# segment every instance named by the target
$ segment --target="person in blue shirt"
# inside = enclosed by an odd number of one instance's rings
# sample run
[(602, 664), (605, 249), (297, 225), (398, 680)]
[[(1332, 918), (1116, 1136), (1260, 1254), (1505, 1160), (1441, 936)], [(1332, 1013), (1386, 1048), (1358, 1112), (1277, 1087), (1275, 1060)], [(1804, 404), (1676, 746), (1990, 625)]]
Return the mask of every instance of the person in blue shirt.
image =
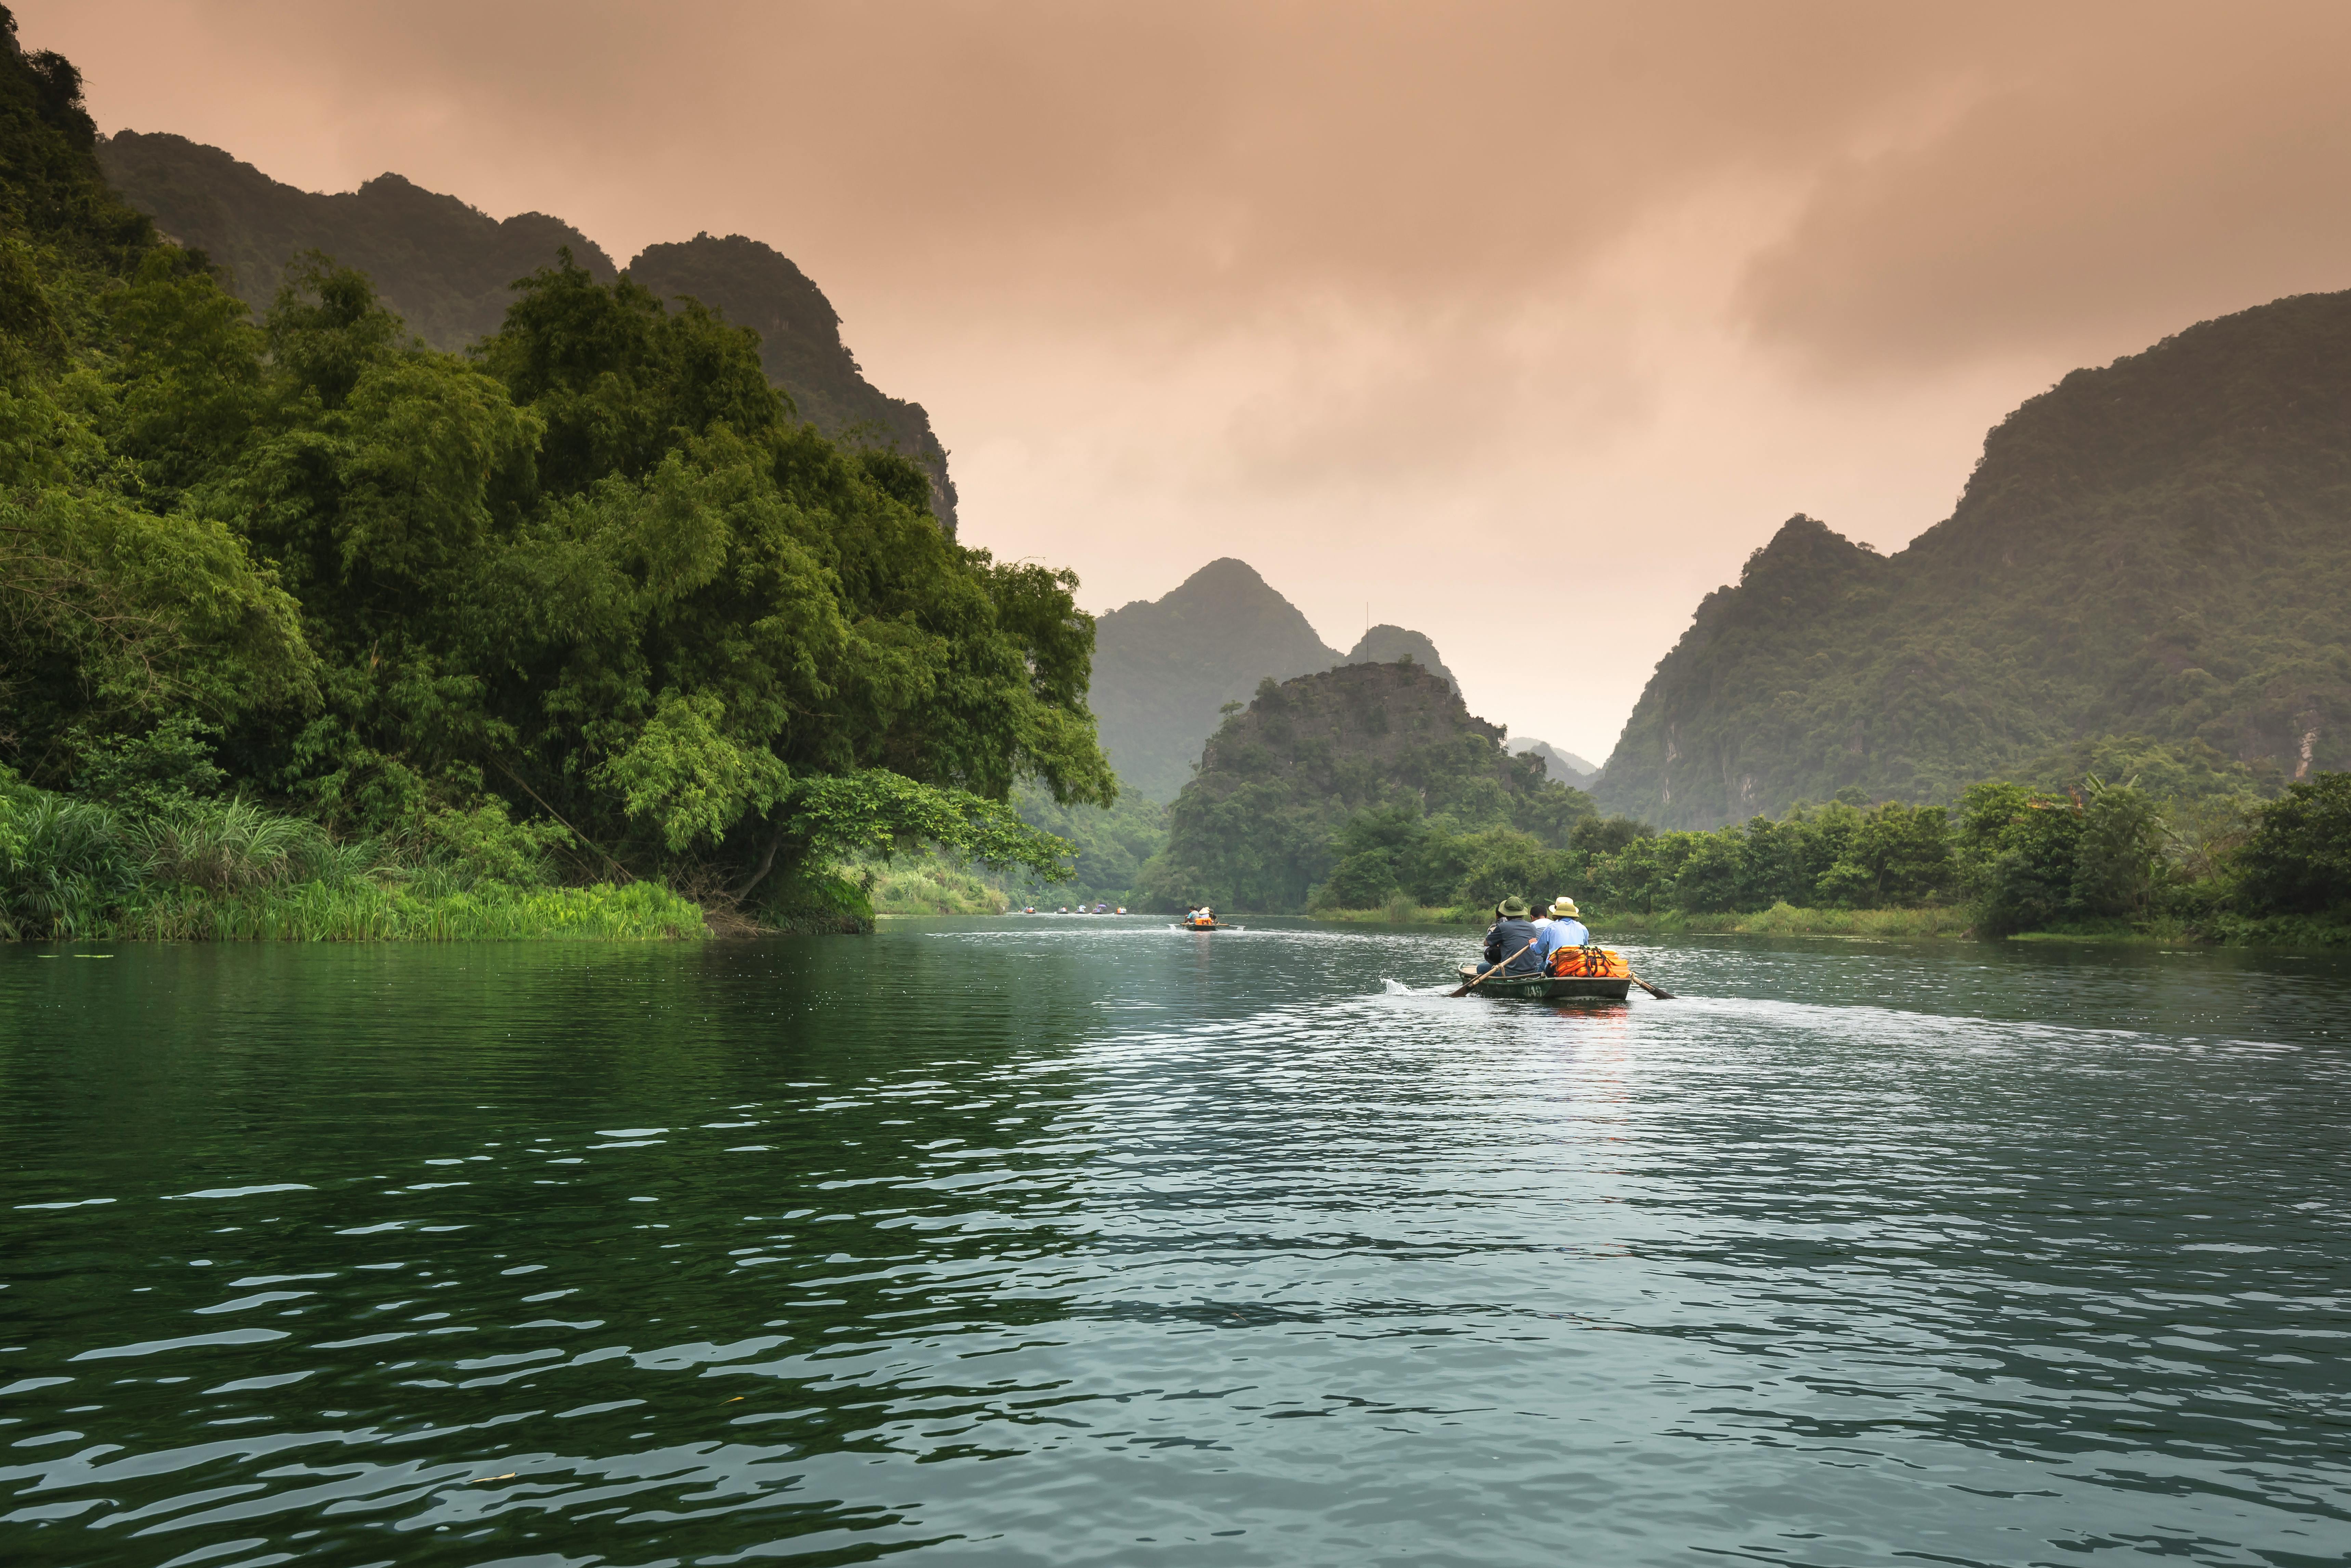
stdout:
[(1522, 900), (1508, 898), (1496, 909), (1497, 920), (1486, 935), (1484, 949), (1486, 966), (1506, 965), (1501, 973), (1507, 977), (1539, 973), (1542, 963), (1538, 951), (1541, 934), (1528, 919), (1529, 907)]
[(1586, 946), (1592, 943), (1588, 929), (1580, 920), (1580, 913), (1573, 900), (1562, 895), (1549, 907), (1549, 921), (1538, 924), (1538, 955), (1545, 970), (1549, 968), (1552, 958), (1561, 948)]

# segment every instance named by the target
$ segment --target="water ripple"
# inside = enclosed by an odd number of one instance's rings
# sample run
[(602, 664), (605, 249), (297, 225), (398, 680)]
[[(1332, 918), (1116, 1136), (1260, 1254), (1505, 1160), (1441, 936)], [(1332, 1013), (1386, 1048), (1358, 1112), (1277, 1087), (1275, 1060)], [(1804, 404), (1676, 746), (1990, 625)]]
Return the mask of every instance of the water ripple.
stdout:
[(877, 939), (637, 951), (136, 949), (88, 970), (0, 951), (0, 1199), (12, 1227), (0, 1303), (0, 1519), (15, 1562), (846, 1562), (927, 1551), (958, 1563), (1680, 1563), (1698, 1554), (1785, 1563), (2031, 1563), (2153, 1552), (2211, 1563), (2333, 1563), (2351, 1538), (2350, 1213), (2343, 967), (2225, 954), (1719, 940), (1634, 950), (1683, 1000), (1558, 1008), (1444, 998), (1458, 937), (1265, 924), (1206, 939), (1134, 920), (901, 927)]

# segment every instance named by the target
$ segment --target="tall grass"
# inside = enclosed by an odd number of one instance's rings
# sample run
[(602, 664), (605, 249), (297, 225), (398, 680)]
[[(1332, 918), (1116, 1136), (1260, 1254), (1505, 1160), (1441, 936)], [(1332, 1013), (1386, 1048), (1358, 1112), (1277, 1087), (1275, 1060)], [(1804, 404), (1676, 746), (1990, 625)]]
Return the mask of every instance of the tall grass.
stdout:
[(872, 874), (868, 894), (875, 915), (986, 915), (1004, 913), (1011, 907), (1010, 894), (974, 873), (932, 858), (910, 858), (893, 863), (862, 862), (860, 869)]
[(701, 908), (666, 888), (649, 883), (555, 888), (518, 888), (493, 882), (464, 890), (352, 880), (335, 885), (316, 882), (248, 891), (225, 897), (190, 886), (175, 889), (126, 911), (115, 934), (132, 938), (225, 941), (424, 941), (525, 939), (655, 940), (697, 937), (707, 935)]
[(659, 883), (556, 887), (540, 881), (537, 841), (493, 843), (496, 855), (468, 854), (430, 842), (393, 855), (370, 841), (337, 842), (315, 824), (240, 800), (184, 800), (137, 815), (12, 783), (0, 773), (0, 939), (121, 937), (179, 940), (347, 941), (552, 938), (637, 941), (707, 936), (700, 907)]

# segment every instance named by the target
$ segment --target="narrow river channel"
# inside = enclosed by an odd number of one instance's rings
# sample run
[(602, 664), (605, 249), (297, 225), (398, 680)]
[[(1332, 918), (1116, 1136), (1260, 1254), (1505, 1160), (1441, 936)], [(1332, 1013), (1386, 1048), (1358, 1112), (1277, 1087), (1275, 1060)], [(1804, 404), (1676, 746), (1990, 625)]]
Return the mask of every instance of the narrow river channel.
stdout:
[(1584, 1009), (1440, 998), (1460, 935), (1266, 924), (1205, 937), (1136, 918), (893, 923), (879, 937), (646, 947), (0, 947), (0, 1562), (158, 1565), (851, 1563), (899, 1554), (959, 1564), (1782, 1563), (2340, 1563), (2351, 1541), (2351, 970), (2342, 959), (2120, 947), (1692, 939), (1629, 950), (1681, 999)]

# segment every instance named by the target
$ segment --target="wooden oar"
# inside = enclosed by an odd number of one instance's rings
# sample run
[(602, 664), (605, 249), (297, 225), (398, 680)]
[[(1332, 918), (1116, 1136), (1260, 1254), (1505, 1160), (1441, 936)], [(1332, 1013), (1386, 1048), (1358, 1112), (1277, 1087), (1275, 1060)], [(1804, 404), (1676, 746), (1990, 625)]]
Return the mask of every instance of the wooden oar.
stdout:
[(1627, 973), (1633, 983), (1639, 986), (1656, 999), (1675, 999), (1673, 994), (1651, 984), (1633, 974), (1628, 969)]
[(1465, 995), (1483, 980), (1499, 972), (1517, 957), (1533, 947), (1538, 938), (1530, 941), (1519, 950), (1480, 975), (1447, 994), (1452, 998), (1458, 998)]

